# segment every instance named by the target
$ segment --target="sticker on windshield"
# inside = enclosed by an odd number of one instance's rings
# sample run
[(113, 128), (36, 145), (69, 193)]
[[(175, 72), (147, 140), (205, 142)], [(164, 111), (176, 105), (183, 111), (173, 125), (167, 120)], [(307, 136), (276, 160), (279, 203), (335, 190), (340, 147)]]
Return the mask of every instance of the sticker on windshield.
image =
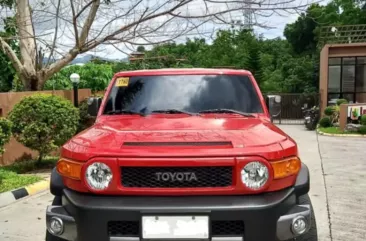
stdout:
[(119, 77), (121, 78), (117, 78), (115, 84), (115, 86), (120, 87), (124, 87), (128, 86), (129, 82), (129, 78), (127, 77)]

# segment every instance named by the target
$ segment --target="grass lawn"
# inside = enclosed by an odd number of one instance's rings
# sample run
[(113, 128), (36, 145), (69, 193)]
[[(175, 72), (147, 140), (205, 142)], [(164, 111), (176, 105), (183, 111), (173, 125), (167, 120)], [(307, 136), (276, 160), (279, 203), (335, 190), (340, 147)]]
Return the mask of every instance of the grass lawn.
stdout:
[(0, 193), (8, 191), (22, 187), (36, 182), (42, 180), (42, 177), (41, 177), (34, 175), (20, 175), (14, 172), (6, 170), (0, 167)]
[(343, 131), (338, 128), (340, 127), (320, 127), (319, 130), (320, 131), (324, 133), (333, 134), (356, 134), (361, 135), (361, 134), (357, 132)]
[(30, 160), (32, 159), (18, 161), (11, 165), (7, 166), (0, 167), (0, 193), (8, 191), (22, 187), (39, 181), (43, 179), (42, 177), (35, 175), (26, 174), (28, 175), (21, 175), (27, 173), (39, 170), (49, 169), (51, 170), (55, 165), (59, 157), (45, 157), (40, 164), (36, 160)]

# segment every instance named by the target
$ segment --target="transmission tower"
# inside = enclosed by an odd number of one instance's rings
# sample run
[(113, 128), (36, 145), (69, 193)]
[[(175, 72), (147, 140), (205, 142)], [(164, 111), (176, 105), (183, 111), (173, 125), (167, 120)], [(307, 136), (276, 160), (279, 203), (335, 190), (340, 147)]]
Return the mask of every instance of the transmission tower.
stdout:
[(243, 10), (244, 20), (244, 29), (252, 30), (253, 28), (253, 19), (254, 11), (252, 10), (250, 2), (245, 5), (245, 9)]

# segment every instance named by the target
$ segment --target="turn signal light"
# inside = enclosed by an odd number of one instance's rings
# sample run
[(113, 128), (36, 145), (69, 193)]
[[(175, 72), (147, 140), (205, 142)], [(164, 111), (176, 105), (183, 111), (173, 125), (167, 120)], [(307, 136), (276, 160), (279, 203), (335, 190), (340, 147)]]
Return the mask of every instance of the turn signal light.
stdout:
[(80, 163), (72, 161), (65, 159), (60, 159), (57, 164), (57, 170), (60, 175), (73, 179), (80, 180), (81, 176), (82, 163)]
[(301, 163), (300, 159), (296, 157), (291, 157), (293, 158), (288, 158), (280, 161), (272, 162), (271, 164), (273, 168), (274, 174), (274, 179), (278, 179), (287, 177), (298, 173), (301, 167)]

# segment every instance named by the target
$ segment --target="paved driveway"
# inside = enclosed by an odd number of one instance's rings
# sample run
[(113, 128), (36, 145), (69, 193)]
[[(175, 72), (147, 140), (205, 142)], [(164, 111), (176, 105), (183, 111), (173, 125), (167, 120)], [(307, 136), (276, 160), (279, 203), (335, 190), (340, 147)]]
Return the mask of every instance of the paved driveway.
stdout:
[[(317, 221), (319, 240), (324, 241), (336, 240), (343, 241), (366, 241), (366, 138), (345, 138), (318, 136), (314, 132), (306, 131), (302, 126), (296, 125), (280, 125), (281, 128), (298, 142), (300, 154), (302, 159), (309, 167), (311, 174), (311, 187), (310, 194), (313, 204)], [(44, 192), (32, 197), (26, 198), (6, 207), (0, 209), (0, 241), (43, 241), (45, 228), (45, 207), (52, 201), (52, 196), (48, 192)]]
[(331, 234), (332, 240), (336, 241), (366, 241), (366, 138), (355, 138), (351, 137), (345, 138), (338, 138), (323, 136), (319, 136), (319, 145), (323, 166), (326, 188), (330, 218)]

